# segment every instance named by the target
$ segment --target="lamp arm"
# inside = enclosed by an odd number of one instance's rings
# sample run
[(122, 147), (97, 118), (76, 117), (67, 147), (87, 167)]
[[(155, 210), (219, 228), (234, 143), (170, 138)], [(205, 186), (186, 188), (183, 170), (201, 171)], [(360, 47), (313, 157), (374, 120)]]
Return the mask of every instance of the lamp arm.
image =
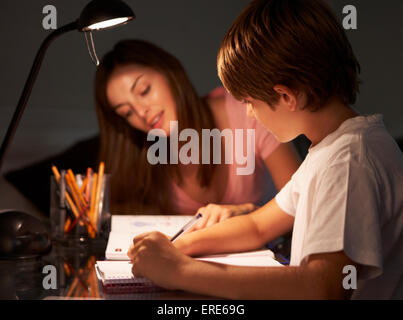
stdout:
[(47, 36), (41, 45), (37, 53), (24, 87), (18, 103), (2, 144), (0, 151), (0, 174), (4, 159), (7, 151), (13, 138), (29, 98), (36, 79), (38, 75), (40, 68), (46, 52), (51, 43), (59, 36), (65, 33), (73, 30), (77, 30), (77, 21), (73, 21), (75, 22), (70, 23), (55, 30)]

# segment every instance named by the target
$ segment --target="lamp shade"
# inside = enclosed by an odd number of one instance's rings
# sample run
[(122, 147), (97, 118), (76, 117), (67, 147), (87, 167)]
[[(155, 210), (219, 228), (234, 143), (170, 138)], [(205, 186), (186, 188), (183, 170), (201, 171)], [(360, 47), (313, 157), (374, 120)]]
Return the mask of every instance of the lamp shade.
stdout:
[(83, 32), (104, 29), (110, 28), (119, 25), (123, 24), (135, 18), (135, 14), (127, 4), (120, 0), (93, 0), (84, 8), (77, 22), (77, 26), (78, 30)]

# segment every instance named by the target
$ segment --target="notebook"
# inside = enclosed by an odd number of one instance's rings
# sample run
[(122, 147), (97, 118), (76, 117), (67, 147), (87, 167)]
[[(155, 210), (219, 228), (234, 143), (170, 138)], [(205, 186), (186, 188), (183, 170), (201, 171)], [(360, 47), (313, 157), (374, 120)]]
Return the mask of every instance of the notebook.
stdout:
[(101, 288), (104, 293), (124, 294), (127, 293), (150, 293), (163, 291), (163, 289), (157, 286), (149, 280), (143, 277), (134, 277), (132, 273), (132, 266), (129, 261), (97, 261), (95, 267), (96, 274), (98, 279), (101, 283)]
[(132, 243), (133, 238), (141, 233), (153, 231), (159, 231), (171, 237), (189, 221), (191, 220), (193, 216), (163, 215), (113, 215), (111, 218), (111, 228), (106, 249), (105, 256), (108, 261), (98, 261), (95, 267), (96, 273), (101, 285), (104, 294), (117, 294), (138, 293), (152, 295), (156, 292), (162, 291), (162, 289), (156, 286), (148, 280), (144, 278), (133, 278), (131, 270), (131, 266), (128, 261), (127, 253)]
[[(151, 293), (160, 292), (164, 290), (153, 283), (149, 280), (143, 277), (134, 277), (132, 273), (132, 266), (126, 253), (131, 245), (133, 237), (142, 233), (157, 230), (166, 234), (171, 237), (189, 221), (194, 216), (173, 216), (161, 215), (151, 216), (139, 215), (137, 216), (112, 216), (111, 230), (106, 250), (106, 255), (107, 261), (97, 261), (95, 268), (98, 279), (101, 283), (101, 287), (104, 293), (122, 294), (131, 293)], [(241, 266), (257, 266), (261, 267), (274, 266), (282, 266), (282, 264), (275, 260), (274, 253), (269, 249), (259, 250), (239, 253), (211, 255), (195, 258), (202, 261)]]
[[(99, 280), (101, 281), (103, 292), (108, 293), (146, 293), (159, 292), (164, 290), (153, 283), (149, 280), (143, 277), (134, 277), (132, 273), (132, 265), (129, 261), (117, 260), (115, 261), (97, 261), (95, 268)], [(279, 262), (275, 260), (273, 252), (269, 250), (259, 250), (255, 251), (231, 254), (227, 254), (213, 255), (196, 258), (197, 259), (203, 261), (241, 266), (256, 266), (260, 267), (275, 266), (282, 266)]]
[(171, 215), (114, 215), (111, 219), (111, 231), (109, 235), (105, 256), (109, 260), (128, 260), (127, 252), (129, 249), (134, 237), (145, 232), (155, 231), (159, 231), (171, 237), (177, 233), (187, 222), (191, 220), (193, 216)]

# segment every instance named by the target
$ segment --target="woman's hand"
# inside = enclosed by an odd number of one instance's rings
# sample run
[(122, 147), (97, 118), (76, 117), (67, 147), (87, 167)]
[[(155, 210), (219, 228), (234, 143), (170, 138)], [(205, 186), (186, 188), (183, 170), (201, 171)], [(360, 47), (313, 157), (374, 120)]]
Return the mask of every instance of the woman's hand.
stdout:
[(214, 224), (225, 220), (234, 216), (241, 215), (253, 211), (258, 208), (250, 202), (245, 204), (235, 205), (227, 205), (209, 204), (205, 207), (199, 208), (198, 213), (202, 213), (202, 218), (188, 231), (193, 231), (208, 227)]
[(176, 280), (179, 276), (179, 268), (190, 259), (175, 248), (170, 240), (163, 234), (159, 232), (151, 232), (149, 233), (145, 233), (134, 238), (133, 243), (127, 254), (132, 262), (133, 266), (132, 269), (133, 275), (137, 277), (141, 276), (145, 277), (162, 287), (169, 289), (176, 289)]

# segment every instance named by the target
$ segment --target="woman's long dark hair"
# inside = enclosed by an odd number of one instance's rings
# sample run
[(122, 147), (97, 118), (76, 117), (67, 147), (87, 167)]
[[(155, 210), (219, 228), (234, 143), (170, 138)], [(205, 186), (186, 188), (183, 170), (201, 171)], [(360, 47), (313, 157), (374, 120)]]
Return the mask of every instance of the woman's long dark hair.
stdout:
[[(110, 209), (113, 214), (152, 213), (156, 214), (171, 212), (171, 182), (173, 178), (180, 186), (181, 176), (178, 165), (150, 165), (147, 159), (147, 151), (150, 144), (147, 140), (147, 134), (130, 126), (127, 121), (115, 113), (109, 104), (106, 94), (106, 87), (112, 72), (118, 67), (130, 65), (138, 65), (152, 68), (165, 76), (169, 83), (176, 105), (179, 132), (185, 128), (193, 128), (201, 135), (201, 129), (211, 129), (215, 127), (213, 115), (205, 99), (199, 97), (180, 62), (172, 55), (153, 44), (140, 40), (125, 40), (116, 44), (112, 51), (104, 56), (96, 72), (95, 83), (95, 102), (99, 122), (101, 143), (100, 152), (100, 160), (104, 161), (106, 172), (111, 173), (110, 188)], [(214, 165), (200, 165), (198, 171), (198, 180), (201, 187), (208, 187), (214, 172)]]

